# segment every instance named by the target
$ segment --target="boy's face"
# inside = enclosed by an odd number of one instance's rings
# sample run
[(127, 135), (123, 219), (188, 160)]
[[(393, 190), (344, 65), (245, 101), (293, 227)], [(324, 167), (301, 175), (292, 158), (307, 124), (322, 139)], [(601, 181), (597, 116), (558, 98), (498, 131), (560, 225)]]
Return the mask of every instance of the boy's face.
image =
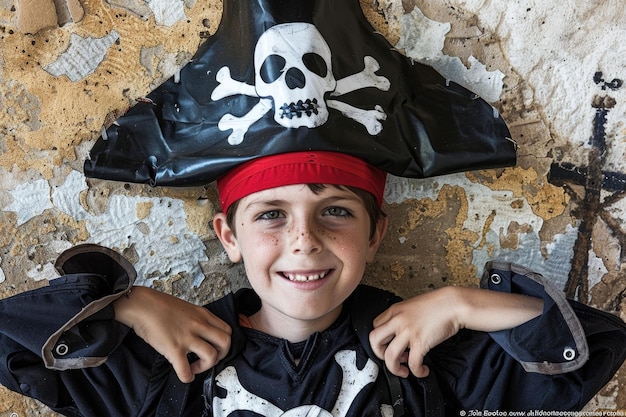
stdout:
[(217, 214), (214, 222), (215, 230), (232, 261), (237, 262), (243, 259), (248, 279), (262, 301), (262, 309), (265, 317), (277, 323), (285, 323), (296, 320), (319, 325), (321, 331), (330, 325), (339, 315), (343, 301), (348, 297), (360, 282), (367, 262), (372, 260), (384, 235), (387, 220), (380, 220), (370, 240), (370, 218), (361, 199), (349, 190), (328, 186), (316, 195), (307, 185), (300, 184), (280, 187), (255, 193), (241, 199), (235, 213), (236, 233), (227, 225), (224, 213)]

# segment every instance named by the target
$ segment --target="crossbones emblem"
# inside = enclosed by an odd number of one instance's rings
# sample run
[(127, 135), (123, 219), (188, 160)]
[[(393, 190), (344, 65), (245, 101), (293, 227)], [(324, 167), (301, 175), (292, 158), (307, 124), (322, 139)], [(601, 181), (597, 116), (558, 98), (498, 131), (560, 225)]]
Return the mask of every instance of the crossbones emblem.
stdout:
[(375, 75), (380, 68), (377, 60), (370, 56), (364, 56), (364, 67), (362, 71), (339, 80), (335, 79), (332, 70), (332, 54), (328, 44), (313, 24), (296, 22), (275, 25), (262, 34), (257, 42), (254, 53), (255, 79), (255, 86), (232, 79), (229, 66), (224, 66), (215, 74), (218, 85), (211, 94), (211, 99), (216, 101), (229, 96), (240, 95), (259, 98), (259, 102), (246, 114), (240, 117), (228, 113), (221, 118), (218, 124), (219, 129), (223, 131), (233, 129), (228, 139), (230, 145), (239, 145), (250, 127), (273, 109), (275, 121), (284, 127), (289, 128), (305, 127), (312, 128), (323, 125), (328, 119), (328, 108), (338, 110), (345, 116), (363, 125), (371, 136), (382, 132), (382, 121), (387, 117), (381, 106), (377, 104), (373, 110), (360, 109), (338, 100), (325, 98), (327, 93), (332, 97), (338, 97), (357, 90), (373, 87), (383, 91), (389, 91), (390, 83), (386, 77)]
[[(229, 366), (219, 373), (215, 380), (218, 386), (228, 391), (225, 398), (213, 397), (213, 415), (226, 417), (236, 411), (249, 411), (265, 417), (306, 417), (310, 416), (323, 417), (342, 417), (346, 416), (355, 398), (367, 385), (374, 382), (378, 375), (379, 368), (370, 358), (363, 369), (359, 370), (356, 366), (356, 352), (343, 350), (335, 354), (335, 360), (341, 367), (343, 376), (340, 390), (332, 412), (327, 411), (316, 405), (304, 405), (285, 411), (272, 404), (268, 401), (249, 392), (241, 385), (235, 367)], [(393, 408), (389, 405), (381, 405), (381, 417), (389, 417), (393, 415)]]

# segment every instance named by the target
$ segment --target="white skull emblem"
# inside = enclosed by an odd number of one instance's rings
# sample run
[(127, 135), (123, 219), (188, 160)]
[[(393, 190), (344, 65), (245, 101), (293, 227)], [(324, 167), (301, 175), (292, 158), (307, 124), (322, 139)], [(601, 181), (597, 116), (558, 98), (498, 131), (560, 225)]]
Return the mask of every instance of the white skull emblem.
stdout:
[(316, 27), (307, 23), (288, 23), (274, 26), (261, 35), (256, 46), (254, 58), (256, 77), (255, 86), (258, 96), (262, 98), (272, 98), (274, 102), (275, 121), (286, 128), (306, 127), (311, 128), (323, 125), (328, 120), (328, 110), (324, 95), (335, 90), (337, 82), (332, 72), (331, 51), (328, 45)]
[[(250, 411), (260, 416), (271, 417), (346, 417), (355, 400), (366, 386), (375, 382), (378, 376), (379, 368), (370, 358), (362, 369), (357, 368), (357, 352), (344, 350), (335, 354), (335, 360), (342, 370), (343, 376), (339, 393), (332, 411), (328, 411), (316, 405), (304, 405), (285, 411), (266, 400), (246, 390), (240, 381), (235, 366), (229, 366), (220, 372), (215, 379), (216, 386), (226, 390), (226, 397), (214, 396), (212, 402), (213, 417), (228, 417), (236, 411)], [(382, 417), (393, 416), (393, 409), (390, 405), (382, 404), (380, 408)]]

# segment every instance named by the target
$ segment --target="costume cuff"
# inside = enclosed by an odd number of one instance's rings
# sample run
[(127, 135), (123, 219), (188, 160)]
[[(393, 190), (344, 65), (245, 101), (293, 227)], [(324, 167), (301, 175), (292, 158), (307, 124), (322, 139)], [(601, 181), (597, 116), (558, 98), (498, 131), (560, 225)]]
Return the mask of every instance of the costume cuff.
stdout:
[(543, 312), (540, 316), (512, 329), (490, 333), (491, 337), (506, 351), (520, 363), (526, 371), (547, 374), (557, 374), (569, 372), (579, 369), (589, 359), (589, 349), (583, 328), (572, 307), (562, 291), (541, 275), (518, 265), (502, 262), (487, 262), (480, 287), (496, 291), (522, 294), (542, 299), (544, 303)]
[[(74, 369), (97, 366), (105, 362), (110, 352), (118, 345), (129, 330), (126, 326), (114, 320), (115, 316), (112, 303), (129, 292), (136, 278), (136, 271), (130, 262), (113, 250), (96, 245), (87, 244), (74, 247), (61, 254), (56, 263), (55, 267), (62, 276), (49, 282), (51, 287), (56, 286), (61, 290), (65, 287), (71, 292), (76, 292), (68, 302), (82, 304), (80, 311), (49, 337), (42, 347), (42, 357), (47, 368), (58, 370)], [(85, 297), (81, 296), (80, 289), (85, 287), (98, 288), (96, 292)]]

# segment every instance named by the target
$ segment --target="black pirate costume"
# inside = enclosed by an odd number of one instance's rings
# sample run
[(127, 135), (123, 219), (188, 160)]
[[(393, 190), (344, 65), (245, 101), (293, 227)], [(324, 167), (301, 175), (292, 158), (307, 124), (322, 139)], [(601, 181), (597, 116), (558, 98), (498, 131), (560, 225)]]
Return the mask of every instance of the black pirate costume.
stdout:
[(127, 327), (115, 321), (112, 301), (125, 295), (132, 285), (136, 273), (128, 261), (112, 250), (93, 245), (81, 245), (62, 253), (56, 266), (62, 276), (50, 282), (50, 286), (0, 300), (0, 382), (9, 389), (37, 399), (59, 413), (69, 416), (274, 416), (286, 415), (355, 416), (456, 416), (467, 410), (580, 410), (613, 375), (626, 357), (626, 325), (616, 317), (567, 299), (543, 277), (512, 264), (488, 264), (480, 286), (494, 290), (525, 294), (544, 299), (544, 314), (516, 328), (491, 334), (465, 330), (430, 351), (425, 360), (432, 373), (426, 378), (396, 378), (385, 371), (384, 364), (373, 355), (367, 339), (375, 317), (399, 298), (385, 291), (361, 285), (344, 304), (342, 315), (331, 327), (295, 345), (246, 327), (239, 316), (253, 314), (261, 304), (253, 290), (245, 289), (205, 306), (232, 327), (231, 352), (216, 368), (199, 375), (189, 384), (182, 384), (169, 363)]
[[(388, 373), (370, 349), (368, 338), (375, 317), (399, 299), (388, 292), (361, 285), (346, 301), (340, 318), (329, 328), (295, 345), (247, 327), (245, 317), (258, 311), (261, 302), (253, 290), (241, 290), (205, 307), (233, 327), (231, 352), (215, 368), (200, 375), (190, 384), (181, 384), (169, 363), (128, 328), (114, 320), (113, 302), (133, 286), (135, 272), (131, 265), (114, 251), (94, 245), (82, 245), (63, 253), (56, 264), (61, 276), (48, 286), (0, 301), (0, 383), (15, 391), (38, 399), (56, 411), (69, 416), (275, 416), (288, 415), (351, 416), (457, 416), (465, 410), (580, 410), (612, 376), (626, 358), (626, 325), (616, 317), (569, 300), (541, 276), (512, 264), (489, 263), (481, 287), (542, 298), (544, 314), (514, 329), (490, 334), (465, 330), (435, 348), (425, 357), (431, 371), (427, 378), (397, 378)], [(491, 105), (427, 67), (410, 62), (375, 33), (362, 14), (357, 0), (225, 0), (223, 20), (216, 34), (203, 45), (192, 62), (110, 126), (96, 144), (84, 169), (89, 177), (183, 187), (217, 180), (223, 209), (249, 193), (292, 183), (320, 182), (355, 186), (371, 192), (381, 204), (386, 174), (420, 178), (465, 170), (506, 166), (515, 163), (515, 146), (503, 121)]]

